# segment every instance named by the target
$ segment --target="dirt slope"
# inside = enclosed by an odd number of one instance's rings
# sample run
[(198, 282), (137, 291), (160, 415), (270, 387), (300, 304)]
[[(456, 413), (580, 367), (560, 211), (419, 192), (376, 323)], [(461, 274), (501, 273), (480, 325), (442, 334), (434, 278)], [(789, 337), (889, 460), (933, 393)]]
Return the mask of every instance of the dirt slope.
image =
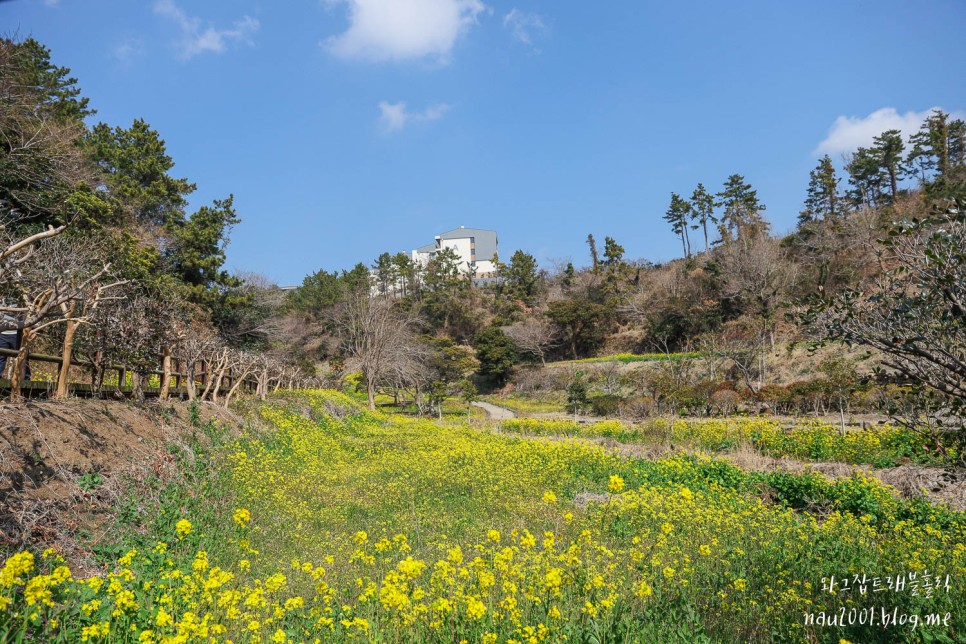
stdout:
[[(140, 406), (124, 401), (73, 400), (62, 402), (30, 401), (20, 404), (0, 403), (0, 554), (30, 544), (39, 547), (55, 544), (62, 553), (71, 554), (81, 548), (75, 536), (83, 533), (88, 544), (97, 542), (111, 511), (123, 490), (122, 477), (170, 476), (175, 474), (174, 458), (165, 445), (181, 443), (194, 429), (189, 422), (189, 405), (180, 401), (164, 403), (154, 402)], [(213, 418), (226, 424), (237, 425), (239, 421), (231, 412), (213, 405), (201, 404), (198, 409), (201, 422)]]

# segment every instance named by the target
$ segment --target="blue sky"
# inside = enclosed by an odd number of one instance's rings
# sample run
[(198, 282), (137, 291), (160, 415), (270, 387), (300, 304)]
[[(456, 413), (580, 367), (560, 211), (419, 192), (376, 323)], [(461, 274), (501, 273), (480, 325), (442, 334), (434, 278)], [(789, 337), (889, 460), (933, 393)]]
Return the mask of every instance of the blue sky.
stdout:
[(282, 284), (298, 284), (307, 273), (369, 263), (382, 251), (410, 250), (459, 225), (497, 229), (503, 260), (520, 247), (549, 267), (555, 258), (587, 264), (586, 234), (615, 237), (631, 257), (662, 261), (678, 256), (681, 247), (662, 219), (672, 191), (688, 196), (699, 181), (716, 191), (730, 173), (741, 173), (758, 191), (776, 231), (790, 231), (801, 206), (809, 171), (824, 151), (836, 158), (891, 126), (913, 131), (931, 107), (961, 114), (966, 108), (966, 50), (961, 46), (966, 4), (960, 0), (691, 2), (484, 0), (217, 0), (205, 1), (16, 0), (0, 3), (0, 22), (7, 33), (33, 36), (51, 48), (55, 63), (72, 68), (102, 122), (126, 126), (140, 116), (160, 131), (176, 164), (174, 173), (197, 183), (193, 207), (233, 193), (242, 223), (233, 231), (228, 264), (231, 269), (259, 272)]

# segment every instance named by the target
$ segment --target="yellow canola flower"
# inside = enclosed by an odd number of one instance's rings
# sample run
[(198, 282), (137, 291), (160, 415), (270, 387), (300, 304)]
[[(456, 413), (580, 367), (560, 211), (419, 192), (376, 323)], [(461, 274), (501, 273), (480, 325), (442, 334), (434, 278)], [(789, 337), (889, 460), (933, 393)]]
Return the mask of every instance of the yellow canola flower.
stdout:
[(233, 519), (238, 525), (243, 527), (250, 523), (251, 519), (251, 514), (249, 510), (244, 508), (240, 508), (235, 511), (233, 515)]
[(610, 476), (608, 487), (611, 491), (615, 493), (619, 493), (623, 490), (625, 486), (625, 482), (623, 478), (615, 474)]
[(0, 587), (5, 588), (9, 588), (15, 585), (22, 585), (25, 583), (23, 577), (33, 571), (34, 567), (34, 557), (32, 553), (25, 551), (11, 556), (6, 562), (0, 574)]
[(192, 525), (190, 521), (186, 519), (180, 519), (176, 524), (176, 535), (179, 540), (184, 539), (192, 530)]

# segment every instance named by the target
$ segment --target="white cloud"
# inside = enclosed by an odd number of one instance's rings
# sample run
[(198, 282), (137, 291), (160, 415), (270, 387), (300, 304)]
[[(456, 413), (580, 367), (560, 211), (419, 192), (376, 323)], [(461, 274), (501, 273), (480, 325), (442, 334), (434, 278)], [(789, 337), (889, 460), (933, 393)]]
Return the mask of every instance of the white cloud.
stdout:
[(340, 57), (377, 61), (415, 59), (432, 56), (445, 63), (457, 39), (476, 22), (477, 16), (487, 8), (480, 0), (330, 0), (330, 2), (348, 4), (349, 26), (344, 33), (328, 38), (324, 44), (330, 52)]
[(251, 36), (261, 27), (259, 21), (246, 15), (234, 22), (231, 28), (217, 29), (211, 26), (204, 27), (200, 18), (189, 16), (171, 0), (160, 0), (153, 5), (155, 13), (172, 21), (178, 26), (181, 32), (181, 38), (178, 44), (180, 49), (180, 56), (184, 61), (204, 52), (223, 53), (230, 42), (240, 42), (252, 44)]
[(145, 48), (144, 41), (140, 38), (128, 37), (116, 45), (112, 53), (115, 59), (124, 67), (130, 66), (135, 59), (141, 56), (145, 53)]
[(514, 39), (521, 43), (532, 47), (534, 36), (546, 31), (547, 27), (540, 15), (535, 13), (525, 13), (514, 7), (509, 13), (504, 16), (503, 23), (504, 27), (510, 30), (510, 32)]
[(429, 107), (421, 112), (412, 112), (408, 110), (405, 102), (389, 103), (384, 101), (379, 104), (380, 113), (379, 122), (384, 132), (389, 133), (403, 129), (406, 125), (412, 122), (424, 122), (440, 120), (452, 107), (444, 102)]
[[(873, 142), (874, 137), (888, 130), (896, 129), (901, 131), (905, 140), (918, 131), (924, 121), (935, 108), (919, 111), (910, 111), (900, 114), (894, 107), (884, 107), (864, 117), (855, 117), (839, 116), (830, 128), (826, 137), (815, 150), (816, 155), (828, 154), (832, 156), (855, 151), (859, 147), (869, 147)], [(962, 118), (962, 112), (952, 112), (953, 118)]]

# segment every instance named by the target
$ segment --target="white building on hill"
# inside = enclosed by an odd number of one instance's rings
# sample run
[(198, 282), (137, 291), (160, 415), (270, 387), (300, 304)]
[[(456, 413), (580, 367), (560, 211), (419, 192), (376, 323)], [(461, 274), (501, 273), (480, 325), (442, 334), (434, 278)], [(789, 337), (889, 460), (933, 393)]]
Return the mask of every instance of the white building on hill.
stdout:
[(486, 278), (493, 277), (495, 273), (495, 267), (492, 260), (498, 251), (498, 241), (496, 231), (461, 227), (445, 232), (435, 237), (435, 241), (412, 251), (412, 257), (413, 261), (425, 266), (436, 253), (446, 248), (452, 248), (460, 258), (460, 270), (476, 278)]

